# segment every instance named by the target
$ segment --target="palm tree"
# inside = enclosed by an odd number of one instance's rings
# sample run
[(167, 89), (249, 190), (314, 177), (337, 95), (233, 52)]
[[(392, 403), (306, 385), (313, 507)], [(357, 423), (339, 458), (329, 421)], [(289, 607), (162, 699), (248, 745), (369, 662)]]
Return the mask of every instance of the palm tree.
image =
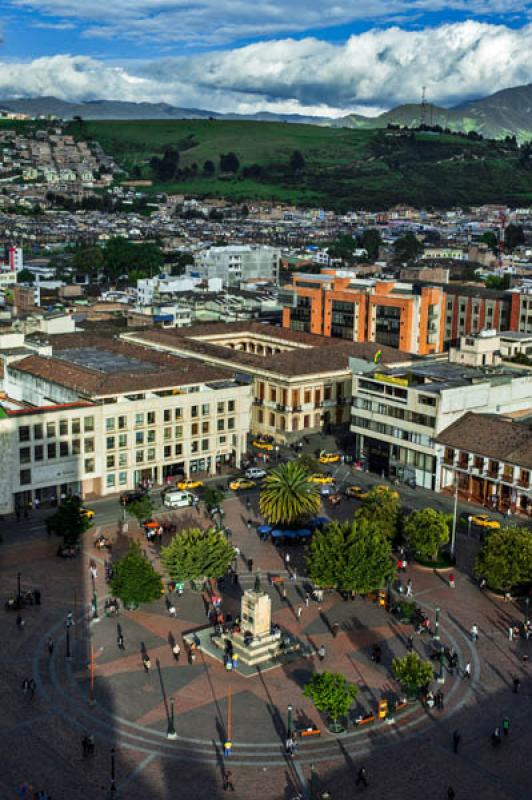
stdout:
[(309, 482), (309, 473), (300, 465), (295, 462), (288, 462), (277, 467), (265, 478), (260, 495), (259, 506), (261, 513), (269, 523), (291, 525), (300, 520), (317, 512), (320, 506), (320, 496), (318, 488), (315, 484)]

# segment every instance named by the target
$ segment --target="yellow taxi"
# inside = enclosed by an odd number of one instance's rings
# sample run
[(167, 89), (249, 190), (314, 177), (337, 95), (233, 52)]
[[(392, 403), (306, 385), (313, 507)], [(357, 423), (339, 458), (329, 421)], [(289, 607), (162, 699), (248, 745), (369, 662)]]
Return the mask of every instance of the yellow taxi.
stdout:
[(471, 524), (479, 527), (493, 529), (500, 529), (501, 525), (499, 521), (485, 514), (478, 515), (471, 516)]
[(250, 489), (256, 486), (256, 482), (252, 480), (245, 478), (238, 478), (229, 482), (229, 489), (233, 491), (237, 491), (241, 490)]
[(94, 510), (81, 506), (79, 510), (81, 516), (86, 519), (88, 520), (92, 520), (94, 518), (95, 514)]
[(195, 479), (185, 479), (178, 481), (176, 485), (178, 489), (184, 491), (193, 489), (198, 488), (204, 486), (203, 481)]
[(310, 475), (308, 479), (310, 483), (325, 485), (329, 485), (335, 483), (335, 479), (334, 476), (328, 475), (321, 473), (315, 473)]
[(275, 448), (272, 442), (260, 439), (256, 439), (252, 441), (252, 445), (257, 448), (267, 451), (271, 452)]
[(338, 463), (341, 459), (341, 454), (338, 453), (322, 451), (319, 457), (319, 462), (323, 464)]
[(346, 497), (353, 498), (359, 500), (364, 500), (368, 495), (368, 491), (365, 489), (357, 485), (351, 485), (346, 487), (345, 492)]

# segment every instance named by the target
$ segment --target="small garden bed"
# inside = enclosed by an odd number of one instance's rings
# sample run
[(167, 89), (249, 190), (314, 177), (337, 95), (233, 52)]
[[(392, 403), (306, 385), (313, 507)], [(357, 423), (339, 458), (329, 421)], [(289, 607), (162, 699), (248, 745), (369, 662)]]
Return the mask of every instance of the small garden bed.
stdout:
[(453, 560), (448, 552), (442, 552), (438, 554), (437, 558), (428, 560), (417, 556), (414, 556), (416, 563), (423, 567), (437, 570), (440, 569), (451, 569), (454, 565)]

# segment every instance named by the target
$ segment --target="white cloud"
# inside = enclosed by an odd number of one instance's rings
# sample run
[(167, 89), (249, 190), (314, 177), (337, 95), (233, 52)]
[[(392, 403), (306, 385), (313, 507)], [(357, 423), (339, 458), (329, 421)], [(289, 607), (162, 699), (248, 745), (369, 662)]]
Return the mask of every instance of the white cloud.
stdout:
[(419, 101), (421, 84), (426, 85), (430, 102), (449, 105), (477, 96), (484, 96), (500, 89), (532, 81), (532, 25), (516, 29), (470, 21), (417, 31), (407, 31), (397, 28), (371, 31), (355, 36), (339, 46), (312, 37), (301, 40), (285, 39), (264, 42), (221, 52), (144, 62), (131, 61), (118, 66), (86, 57), (65, 55), (37, 59), (26, 63), (0, 62), (0, 97), (52, 95), (68, 100), (108, 99), (138, 101), (162, 101), (181, 106), (248, 113), (264, 110), (275, 112), (338, 115), (349, 112), (374, 113), (400, 103)]
[(212, 45), (226, 44), (243, 38), (285, 35), (346, 24), (358, 20), (385, 21), (395, 19), (414, 19), (422, 13), (458, 11), (472, 16), (530, 13), (530, 0), (363, 0), (339, 0), (330, 4), (319, 0), (264, 0), (252, 3), (248, 0), (130, 0), (115, 0), (111, 3), (106, 0), (7, 0), (11, 5), (30, 9), (38, 14), (71, 19), (85, 25), (83, 36), (110, 39), (116, 37), (152, 42), (171, 42), (189, 45), (207, 44)]

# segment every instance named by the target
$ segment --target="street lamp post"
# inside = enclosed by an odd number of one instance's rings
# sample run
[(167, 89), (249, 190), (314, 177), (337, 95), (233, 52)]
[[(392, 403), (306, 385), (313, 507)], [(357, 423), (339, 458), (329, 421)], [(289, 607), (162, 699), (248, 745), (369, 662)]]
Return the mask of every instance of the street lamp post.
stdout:
[(170, 704), (170, 711), (168, 719), (167, 734), (167, 739), (174, 740), (178, 737), (175, 729), (174, 718), (174, 705), (175, 701), (173, 696), (169, 698)]
[(110, 784), (109, 798), (114, 799), (116, 796), (117, 789), (116, 785), (115, 766), (115, 750), (113, 747), (110, 752), (111, 759), (111, 763)]
[(473, 518), (472, 515), (468, 515), (468, 537), (471, 537), (472, 522)]
[(443, 645), (440, 647), (439, 658), (439, 673), (437, 678), (437, 682), (442, 684), (445, 682), (444, 669), (444, 653), (445, 651)]
[(287, 711), (287, 738), (291, 739), (292, 737), (292, 728), (293, 724), (292, 717), (293, 708), (292, 704), (288, 704)]
[(529, 610), (530, 598), (528, 595), (525, 599), (525, 617), (524, 621), (526, 625), (527, 624), (529, 619)]
[(434, 640), (439, 641), (440, 638), (439, 633), (439, 628), (440, 608), (436, 606), (435, 613), (435, 626), (433, 638)]
[(391, 611), (392, 603), (392, 577), (390, 574), (387, 579), (386, 590), (387, 591), (386, 598), (386, 605), (389, 612)]
[(70, 643), (70, 628), (68, 625), (66, 628), (66, 645), (65, 658), (68, 662), (72, 660)]
[(99, 620), (98, 607), (98, 603), (96, 590), (95, 579), (94, 574), (91, 574), (93, 595), (92, 598), (92, 620)]

